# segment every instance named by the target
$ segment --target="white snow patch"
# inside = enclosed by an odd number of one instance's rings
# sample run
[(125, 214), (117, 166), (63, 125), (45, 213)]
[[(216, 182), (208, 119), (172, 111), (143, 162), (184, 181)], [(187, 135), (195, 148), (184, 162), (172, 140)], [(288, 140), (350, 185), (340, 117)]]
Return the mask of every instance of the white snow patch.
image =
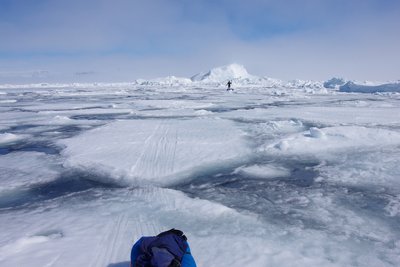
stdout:
[(0, 103), (6, 104), (9, 103), (15, 103), (18, 101), (14, 99), (7, 99), (5, 100), (0, 100)]

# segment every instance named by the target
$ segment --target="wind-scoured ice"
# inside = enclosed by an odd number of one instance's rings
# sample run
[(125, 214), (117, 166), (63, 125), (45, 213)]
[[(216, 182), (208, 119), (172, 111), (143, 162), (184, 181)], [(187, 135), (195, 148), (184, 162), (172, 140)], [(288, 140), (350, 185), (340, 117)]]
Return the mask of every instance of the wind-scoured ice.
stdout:
[(91, 130), (73, 138), (61, 141), (66, 147), (62, 153), (67, 158), (66, 163), (69, 167), (92, 171), (112, 177), (124, 184), (136, 185), (145, 184), (167, 185), (189, 177), (195, 173), (222, 164), (226, 165), (248, 155), (249, 150), (243, 137), (244, 133), (235, 127), (232, 121), (220, 119), (171, 120), (125, 120), (114, 122), (96, 129)]
[[(335, 88), (324, 89), (321, 82), (296, 81), (288, 82), (252, 76), (238, 66), (225, 66), (205, 73), (192, 80), (176, 78), (109, 84), (74, 84), (4, 85), (0, 89), (0, 266), (129, 266), (130, 247), (141, 235), (154, 235), (171, 228), (182, 229), (188, 237), (193, 255), (199, 266), (319, 266), (400, 266), (400, 97), (398, 93), (373, 94), (340, 92)], [(233, 92), (225, 91), (226, 77), (233, 80)]]

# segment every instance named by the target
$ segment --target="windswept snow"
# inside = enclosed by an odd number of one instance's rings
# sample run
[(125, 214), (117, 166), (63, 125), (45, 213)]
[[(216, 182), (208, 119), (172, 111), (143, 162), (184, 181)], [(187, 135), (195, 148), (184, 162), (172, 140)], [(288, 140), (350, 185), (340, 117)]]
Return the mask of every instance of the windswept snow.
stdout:
[(166, 185), (176, 182), (197, 172), (203, 172), (218, 165), (227, 164), (232, 161), (238, 160), (249, 152), (241, 131), (235, 128), (233, 123), (227, 120), (205, 119), (195, 119), (193, 120), (143, 120), (118, 121), (90, 131), (71, 139), (61, 141), (66, 147), (64, 154), (68, 159), (67, 164), (72, 167), (82, 169), (88, 169), (94, 172), (104, 172), (124, 184), (137, 185), (147, 183), (161, 185)]
[[(318, 81), (284, 81), (251, 75), (240, 65), (214, 69), (199, 76), (194, 80), (172, 77), (126, 83), (7, 85), (0, 86), (0, 266), (100, 266), (104, 267), (129, 266), (129, 255), (132, 244), (142, 235), (154, 235), (171, 228), (182, 229), (187, 236), (197, 265), (210, 267), (263, 266), (335, 267), (348, 266), (367, 267), (371, 266), (396, 267), (400, 265), (400, 120), (400, 93), (370, 94), (354, 92), (348, 93), (337, 90), (338, 81), (331, 81), (327, 89)], [(224, 79), (232, 79), (235, 91), (227, 93)]]
[[(56, 179), (58, 175), (57, 160), (54, 156), (36, 152), (14, 152), (0, 157), (0, 195), (5, 191), (7, 191), (23, 187), (26, 188), (31, 185), (48, 182)], [(19, 163), (23, 161), (23, 165)]]
[[(307, 90), (310, 92), (327, 93), (321, 82), (317, 81), (294, 79), (296, 80), (285, 81), (265, 76), (261, 77), (255, 75), (249, 74), (244, 66), (237, 64), (231, 64), (214, 68), (207, 71), (196, 74), (190, 78), (170, 76), (147, 80), (143, 79), (138, 79), (133, 83), (127, 86), (137, 85), (146, 86), (180, 87), (181, 91), (188, 87), (196, 87), (205, 85), (218, 87), (225, 86), (228, 80), (232, 81), (233, 88), (247, 88), (251, 87), (272, 88), (283, 88)], [(95, 85), (100, 88), (105, 85)], [(113, 83), (111, 86), (115, 86)]]
[(352, 149), (364, 149), (373, 146), (381, 147), (388, 146), (395, 146), (400, 145), (400, 133), (394, 131), (354, 126), (338, 126), (334, 127), (319, 128), (313, 127), (308, 131), (301, 133), (297, 133), (287, 137), (275, 143), (269, 145), (264, 149), (267, 151), (294, 154), (306, 154), (320, 157), (325, 154), (335, 152)]

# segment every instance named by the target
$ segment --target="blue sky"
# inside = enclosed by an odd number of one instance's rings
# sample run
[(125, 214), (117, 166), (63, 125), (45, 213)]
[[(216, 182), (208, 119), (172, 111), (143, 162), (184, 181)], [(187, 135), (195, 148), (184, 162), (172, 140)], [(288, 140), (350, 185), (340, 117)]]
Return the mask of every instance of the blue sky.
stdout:
[(363, 80), (391, 80), (400, 79), (400, 29), (400, 1), (394, 0), (249, 0), (245, 1), (231, 0), (84, 0), (0, 0), (0, 82), (27, 82), (33, 75), (33, 80), (129, 81), (138, 78), (149, 78), (168, 75), (189, 76), (209, 68), (234, 62), (242, 64), (253, 74), (284, 79), (327, 79), (334, 76)]

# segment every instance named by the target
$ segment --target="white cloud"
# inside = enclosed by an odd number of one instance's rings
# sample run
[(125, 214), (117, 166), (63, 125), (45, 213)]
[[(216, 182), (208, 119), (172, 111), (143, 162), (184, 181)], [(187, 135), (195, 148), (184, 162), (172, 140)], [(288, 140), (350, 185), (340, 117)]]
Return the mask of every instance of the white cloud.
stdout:
[[(36, 5), (15, 12), (14, 18), (0, 20), (0, 34), (3, 38), (0, 44), (0, 68), (3, 72), (39, 69), (50, 70), (46, 78), (62, 79), (62, 72), (65, 79), (77, 79), (77, 72), (90, 72), (94, 75), (79, 75), (88, 79), (130, 80), (141, 77), (147, 78), (168, 75), (190, 76), (199, 71), (231, 62), (240, 62), (255, 74), (281, 78), (325, 79), (337, 74), (349, 78), (382, 80), (399, 79), (400, 57), (398, 50), (400, 39), (397, 32), (400, 27), (399, 5), (395, 3), (390, 7), (373, 0), (359, 1), (258, 1), (226, 1), (196, 2), (184, 0), (166, 1), (159, 0), (151, 1), (138, 0), (94, 1), (53, 1), (45, 0)], [(244, 36), (247, 31), (255, 31), (254, 36)], [(290, 31), (280, 30), (278, 26), (287, 27)]]

